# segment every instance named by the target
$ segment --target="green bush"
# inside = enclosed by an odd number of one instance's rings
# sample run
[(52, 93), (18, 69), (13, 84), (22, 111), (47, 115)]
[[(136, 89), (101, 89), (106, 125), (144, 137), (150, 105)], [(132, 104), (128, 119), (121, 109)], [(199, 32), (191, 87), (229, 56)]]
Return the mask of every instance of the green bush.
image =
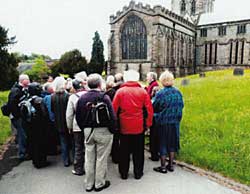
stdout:
[(233, 76), (233, 70), (222, 71), (210, 72), (206, 73), (206, 78), (201, 78), (197, 75), (189, 76), (190, 84), (187, 86), (181, 86), (181, 79), (177, 79), (176, 86), (182, 91), (185, 102), (183, 118), (181, 125), (181, 147), (179, 159), (187, 162), (222, 174), (240, 181), (241, 182), (250, 185), (250, 151), (249, 147), (250, 139), (250, 89), (250, 70), (245, 70), (245, 76)]
[[(11, 134), (10, 126), (10, 122), (8, 117), (2, 115), (2, 113), (0, 110), (0, 145), (2, 145)], [(7, 91), (3, 92), (0, 92), (0, 108), (6, 101), (7, 103), (7, 99), (9, 92)]]

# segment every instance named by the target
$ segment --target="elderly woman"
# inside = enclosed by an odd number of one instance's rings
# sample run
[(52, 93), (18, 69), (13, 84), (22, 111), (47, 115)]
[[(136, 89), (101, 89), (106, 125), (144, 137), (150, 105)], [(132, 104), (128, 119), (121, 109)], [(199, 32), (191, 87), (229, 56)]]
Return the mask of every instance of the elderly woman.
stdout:
[(65, 86), (66, 80), (62, 77), (58, 77), (54, 80), (53, 84), (55, 88), (55, 93), (52, 95), (51, 100), (51, 109), (54, 114), (55, 118), (55, 126), (58, 131), (60, 140), (62, 156), (63, 162), (65, 167), (71, 166), (70, 165), (70, 158), (69, 153), (70, 151), (71, 137), (70, 137), (66, 122), (66, 110), (69, 97), (69, 95), (65, 90)]
[[(162, 73), (159, 79), (164, 88), (157, 93), (154, 100), (153, 104), (154, 110), (154, 118), (157, 125), (158, 130), (159, 134), (161, 166), (153, 169), (156, 171), (162, 173), (167, 173), (167, 171), (173, 172), (174, 170), (173, 165), (173, 161), (175, 152), (178, 152), (179, 148), (180, 148), (179, 143), (179, 137), (178, 133), (179, 129), (179, 125), (182, 118), (182, 110), (184, 106), (183, 101), (182, 95), (177, 88), (173, 87), (174, 79), (173, 74), (168, 71), (164, 71), (166, 72)], [(169, 157), (169, 162), (166, 167), (166, 157), (167, 153)]]
[[(102, 83), (102, 77), (98, 74), (90, 74), (87, 82), (90, 90), (86, 93), (82, 95), (78, 101), (76, 111), (76, 121), (79, 126), (84, 132), (85, 154), (85, 160), (86, 182), (86, 191), (89, 192), (93, 190), (100, 191), (110, 186), (110, 183), (107, 179), (106, 181), (108, 156), (109, 156), (111, 149), (113, 136), (111, 132), (109, 132), (115, 128), (116, 119), (110, 98), (101, 91)], [(107, 105), (107, 110), (110, 116), (110, 122), (105, 124), (101, 123), (97, 124), (94, 120), (93, 114), (94, 108), (97, 104), (97, 102), (101, 102)], [(102, 118), (98, 117), (100, 120)]]

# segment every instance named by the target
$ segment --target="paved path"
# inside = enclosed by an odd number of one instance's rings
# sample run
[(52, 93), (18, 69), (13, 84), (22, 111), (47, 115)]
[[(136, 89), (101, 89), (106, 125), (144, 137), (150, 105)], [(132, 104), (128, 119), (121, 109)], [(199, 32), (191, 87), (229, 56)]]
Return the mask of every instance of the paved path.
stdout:
[[(145, 166), (144, 175), (141, 180), (134, 180), (131, 168), (128, 180), (120, 180), (116, 165), (109, 163), (109, 169), (108, 176), (112, 186), (102, 191), (103, 194), (240, 194), (237, 192), (229, 189), (209, 180), (205, 177), (200, 176), (184, 170), (179, 167), (176, 168), (174, 173), (160, 174), (153, 171), (152, 168), (160, 164), (157, 162), (152, 162), (147, 159), (145, 162)], [(84, 176), (80, 177), (72, 175), (71, 172), (72, 167), (65, 168), (60, 160), (60, 157), (49, 157), (49, 161), (53, 163), (48, 167), (38, 170), (33, 167), (31, 161), (27, 161), (22, 163), (7, 174), (3, 176), (0, 182), (0, 194), (81, 194), (85, 193), (84, 184)]]

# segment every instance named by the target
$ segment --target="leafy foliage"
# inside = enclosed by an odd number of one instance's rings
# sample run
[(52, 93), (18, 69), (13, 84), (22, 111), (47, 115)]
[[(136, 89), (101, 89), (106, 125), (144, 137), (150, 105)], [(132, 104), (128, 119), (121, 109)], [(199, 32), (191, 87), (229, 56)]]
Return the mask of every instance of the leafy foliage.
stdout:
[[(10, 121), (8, 117), (2, 115), (2, 113), (0, 110), (0, 145), (2, 145), (11, 134), (10, 127)], [(0, 92), (0, 108), (6, 101), (7, 103), (7, 100), (9, 92), (7, 91), (3, 92)]]
[(97, 73), (102, 74), (104, 67), (105, 60), (103, 52), (104, 52), (104, 48), (103, 43), (98, 32), (96, 30), (93, 40), (92, 50), (90, 64), (89, 62), (88, 69), (88, 73)]
[(15, 37), (8, 38), (8, 30), (7, 30), (1, 26), (0, 27), (0, 70), (1, 74), (0, 79), (0, 90), (5, 90), (10, 88), (17, 79), (18, 75), (16, 68), (18, 64), (18, 60), (15, 56), (14, 54), (9, 54), (7, 49), (8, 49), (9, 46), (16, 43), (15, 38)]
[(250, 185), (250, 151), (249, 147), (250, 133), (249, 134), (250, 124), (249, 120), (250, 112), (250, 70), (245, 70), (246, 76), (233, 76), (233, 70), (226, 70), (224, 71), (210, 72), (206, 73), (206, 78), (199, 78), (198, 75), (189, 76), (190, 84), (186, 86), (180, 86), (181, 79), (177, 79), (177, 85), (182, 92), (185, 101), (184, 116), (181, 125), (181, 149), (179, 157), (180, 159), (190, 163), (213, 171), (222, 173), (224, 175), (238, 180), (243, 183)]
[(52, 60), (50, 56), (41, 54), (32, 53), (31, 55), (27, 55), (19, 53), (20, 52), (16, 52), (14, 53), (13, 53), (17, 59), (21, 62), (32, 62), (36, 60), (38, 58), (40, 58), (44, 60)]
[(56, 73), (60, 73), (67, 74), (71, 77), (73, 77), (75, 73), (82, 71), (86, 71), (87, 66), (87, 62), (86, 58), (82, 56), (81, 52), (79, 50), (75, 49), (76, 50), (69, 51), (62, 55), (58, 63), (54, 64), (56, 66), (52, 67), (55, 68), (51, 71), (55, 74)]
[(13, 36), (15, 37), (10, 37), (9, 39), (8, 34), (8, 30), (1, 26), (0, 27), (0, 50), (4, 50), (7, 51), (7, 48), (11, 45), (16, 43), (15, 38), (17, 37)]
[(35, 60), (35, 64), (31, 67), (33, 68), (24, 72), (24, 73), (29, 75), (30, 79), (33, 81), (39, 81), (43, 79), (41, 78), (48, 76), (51, 72), (51, 71), (47, 66), (45, 61), (41, 58), (38, 58)]

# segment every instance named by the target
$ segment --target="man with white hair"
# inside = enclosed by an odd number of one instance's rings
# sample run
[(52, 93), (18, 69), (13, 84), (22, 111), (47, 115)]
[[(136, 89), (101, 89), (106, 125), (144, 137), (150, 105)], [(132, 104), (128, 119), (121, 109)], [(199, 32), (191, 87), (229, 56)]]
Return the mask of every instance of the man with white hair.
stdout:
[[(158, 155), (159, 150), (157, 128), (155, 127), (155, 123), (153, 119), (153, 124), (150, 128), (150, 151), (151, 155), (150, 159), (153, 161), (158, 161), (159, 159), (159, 153)], [(148, 72), (146, 78), (149, 85), (146, 88), (146, 90), (151, 99), (153, 98), (154, 93), (153, 91), (160, 85), (157, 82), (157, 74), (154, 72)]]
[[(100, 191), (109, 187), (111, 182), (107, 180), (107, 168), (108, 158), (111, 149), (113, 136), (110, 131), (113, 131), (116, 127), (116, 119), (115, 115), (110, 98), (105, 94), (101, 90), (102, 81), (102, 77), (98, 74), (91, 74), (88, 78), (88, 87), (91, 89), (81, 96), (77, 103), (76, 110), (76, 119), (77, 123), (80, 128), (84, 133), (85, 142), (85, 160), (86, 182), (86, 191), (89, 192), (93, 190)], [(108, 123), (96, 122), (96, 117), (99, 121), (102, 120), (98, 115), (98, 111), (91, 108), (97, 107), (98, 102), (105, 103), (108, 113), (110, 117), (110, 121), (104, 120)], [(93, 112), (97, 113), (97, 116), (93, 118)]]
[(152, 125), (153, 110), (149, 95), (147, 93), (141, 86), (138, 82), (139, 80), (139, 73), (133, 70), (129, 70), (124, 72), (124, 78), (125, 82), (116, 93), (113, 102), (113, 106), (116, 113), (119, 118), (120, 133), (120, 150), (119, 171), (122, 179), (127, 179), (128, 175), (129, 168), (130, 154), (133, 154), (134, 174), (135, 179), (139, 179), (143, 176), (144, 160), (144, 130)]
[(146, 78), (149, 85), (148, 86), (146, 89), (150, 97), (151, 98), (152, 98), (153, 90), (154, 88), (159, 86), (159, 84), (157, 82), (157, 74), (154, 72), (150, 72), (148, 73), (147, 74), (147, 78)]
[(28, 86), (30, 82), (29, 77), (29, 76), (25, 74), (21, 74), (19, 77), (19, 82), (14, 85), (11, 89), (8, 99), (8, 103), (10, 110), (12, 117), (13, 115), (12, 123), (17, 130), (18, 153), (20, 161), (27, 159), (28, 157), (26, 153), (27, 153), (26, 147), (27, 149), (26, 135), (25, 131), (22, 125), (22, 122), (20, 109), (19, 104), (28, 94)]

